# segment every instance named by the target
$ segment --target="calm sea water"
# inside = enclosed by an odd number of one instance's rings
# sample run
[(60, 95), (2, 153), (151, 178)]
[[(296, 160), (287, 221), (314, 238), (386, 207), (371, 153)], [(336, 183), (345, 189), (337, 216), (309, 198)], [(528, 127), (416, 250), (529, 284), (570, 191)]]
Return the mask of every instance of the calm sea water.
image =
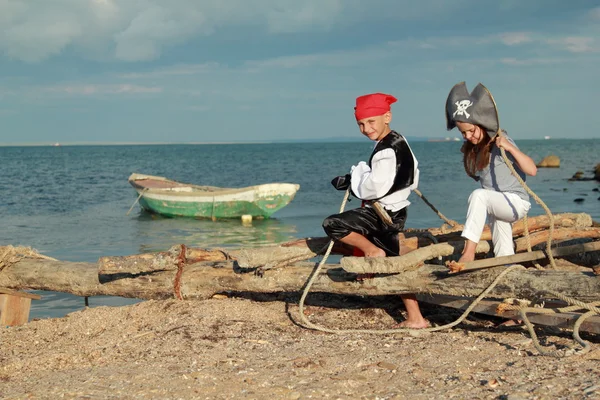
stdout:
[[(368, 158), (373, 143), (365, 142), (337, 143), (199, 145), (78, 146), (46, 147), (0, 147), (0, 245), (19, 245), (30, 246), (49, 256), (68, 261), (95, 262), (100, 256), (133, 254), (163, 250), (180, 243), (200, 248), (257, 246), (312, 236), (323, 236), (321, 222), (327, 216), (338, 211), (344, 193), (333, 189), (329, 180), (349, 171), (350, 166)], [(300, 183), (301, 187), (292, 203), (268, 220), (254, 221), (251, 226), (244, 226), (239, 220), (217, 221), (158, 217), (141, 212), (138, 205), (126, 216), (137, 196), (126, 180), (132, 172), (160, 175), (185, 182), (217, 186), (238, 187), (270, 182)], [(554, 212), (585, 212), (600, 221), (599, 182), (569, 182), (568, 178), (580, 169), (590, 176), (593, 166), (600, 161), (600, 139), (588, 140), (517, 140), (517, 144), (536, 161), (552, 153), (561, 157), (560, 169), (540, 169), (537, 176), (528, 180), (529, 185)], [(419, 161), (421, 173), (420, 191), (447, 217), (464, 223), (467, 197), (479, 185), (465, 176), (462, 168), (460, 142), (415, 142), (411, 146)], [(43, 299), (32, 303), (31, 318), (59, 317), (84, 307), (84, 299), (72, 295), (50, 292), (38, 292)], [(412, 194), (406, 227), (421, 228), (438, 226), (443, 222), (416, 196)], [(136, 300), (113, 297), (91, 297), (89, 306), (130, 304)], [(545, 212), (535, 203), (529, 215), (539, 215)], [(355, 200), (348, 203), (347, 208), (360, 206)], [(574, 198), (584, 198), (583, 202), (574, 202)]]

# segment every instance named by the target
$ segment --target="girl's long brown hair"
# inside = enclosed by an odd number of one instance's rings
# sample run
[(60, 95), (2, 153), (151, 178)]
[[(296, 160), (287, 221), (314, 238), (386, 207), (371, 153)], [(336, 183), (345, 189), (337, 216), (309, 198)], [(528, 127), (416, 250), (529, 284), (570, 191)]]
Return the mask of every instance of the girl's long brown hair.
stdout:
[(490, 161), (490, 149), (493, 143), (485, 128), (478, 126), (482, 131), (484, 138), (476, 145), (468, 141), (465, 141), (461, 149), (463, 153), (463, 164), (467, 175), (476, 180), (476, 173), (489, 165)]

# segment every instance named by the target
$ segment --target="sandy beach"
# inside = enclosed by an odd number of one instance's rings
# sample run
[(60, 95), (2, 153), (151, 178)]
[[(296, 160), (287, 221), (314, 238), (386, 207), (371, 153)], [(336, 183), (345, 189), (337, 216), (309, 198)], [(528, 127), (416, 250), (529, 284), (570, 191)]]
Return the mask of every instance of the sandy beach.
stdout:
[[(63, 318), (37, 320), (20, 327), (0, 329), (0, 397), (4, 399), (265, 399), (400, 399), (404, 398), (427, 399), (443, 398), (472, 399), (600, 399), (600, 336), (581, 335), (592, 343), (592, 350), (586, 354), (559, 359), (539, 355), (525, 329), (521, 327), (498, 327), (500, 321), (474, 314), (452, 330), (415, 334), (403, 333), (382, 335), (322, 333), (299, 326), (297, 299), (261, 295), (252, 299), (220, 296), (204, 301), (152, 300), (129, 306), (89, 308), (72, 313)], [(402, 319), (401, 301), (389, 296), (370, 300), (317, 294), (311, 297), (305, 312), (312, 322), (331, 328), (348, 329), (388, 329)], [(569, 333), (550, 328), (538, 328), (542, 344), (560, 349), (575, 345)], [(456, 320), (458, 311), (425, 305), (423, 312), (434, 324), (441, 325)]]

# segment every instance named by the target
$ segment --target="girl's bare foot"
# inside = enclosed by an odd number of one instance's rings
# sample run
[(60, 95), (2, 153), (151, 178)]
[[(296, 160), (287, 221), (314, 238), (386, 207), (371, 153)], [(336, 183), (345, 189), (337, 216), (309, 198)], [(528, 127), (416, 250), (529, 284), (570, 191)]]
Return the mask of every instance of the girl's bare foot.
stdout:
[(475, 257), (474, 252), (473, 254), (469, 253), (463, 253), (459, 260), (455, 261), (451, 260), (446, 262), (446, 266), (450, 271), (452, 273), (456, 273), (462, 271), (465, 267), (465, 263), (472, 261), (474, 261)]

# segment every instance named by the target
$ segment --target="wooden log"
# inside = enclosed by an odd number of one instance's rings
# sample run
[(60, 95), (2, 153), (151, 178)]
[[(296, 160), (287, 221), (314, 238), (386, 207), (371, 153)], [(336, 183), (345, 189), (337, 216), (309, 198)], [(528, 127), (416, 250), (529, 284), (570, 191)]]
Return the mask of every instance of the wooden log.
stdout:
[[(544, 314), (528, 313), (527, 315), (530, 321), (536, 324), (561, 328), (571, 329), (576, 321), (582, 314), (577, 313), (564, 313)], [(419, 301), (465, 311), (472, 303), (474, 299), (455, 296), (420, 294), (416, 296)], [(501, 302), (493, 300), (482, 300), (474, 307), (473, 312), (487, 315), (500, 317), (515, 320), (521, 319), (517, 311), (507, 311), (500, 314), (496, 311)], [(584, 321), (581, 326), (580, 331), (595, 333), (600, 333), (600, 316), (592, 316)]]
[[(464, 241), (455, 242), (441, 243), (420, 248), (402, 256), (394, 257), (377, 257), (373, 258), (355, 257), (344, 257), (340, 262), (341, 266), (346, 272), (355, 273), (377, 273), (381, 274), (392, 273), (398, 273), (415, 270), (424, 264), (425, 261), (438, 257), (448, 256), (461, 253), (464, 246)], [(476, 253), (488, 253), (490, 250), (490, 243), (486, 241), (480, 241), (476, 248)]]
[(173, 246), (168, 250), (164, 252), (139, 254), (126, 256), (117, 256), (101, 257), (98, 262), (98, 275), (128, 274), (135, 274), (159, 271), (173, 270), (177, 270), (180, 262), (187, 263), (224, 261), (230, 258), (227, 253), (221, 250), (207, 250), (196, 248), (190, 248), (183, 245), (179, 244)]
[[(190, 264), (198, 262), (216, 262), (230, 260), (235, 260), (240, 268), (252, 269), (261, 268), (267, 270), (278, 265), (283, 265), (310, 259), (324, 253), (330, 241), (328, 237), (319, 237), (315, 238), (305, 238), (280, 244), (275, 246), (229, 250), (189, 248), (181, 244), (175, 245), (165, 252), (124, 256), (101, 257), (98, 262), (100, 275), (127, 274), (172, 270), (177, 270), (179, 263)], [(332, 250), (332, 254), (349, 255), (353, 254), (353, 247), (336, 241)], [(410, 251), (416, 248), (418, 244), (414, 236), (400, 240), (401, 251)]]
[[(506, 256), (496, 257), (488, 259), (478, 260), (462, 263), (450, 262), (449, 267), (452, 272), (463, 272), (470, 271), (502, 265), (514, 264), (546, 258), (547, 256), (545, 251), (538, 250), (538, 251), (527, 252)], [(579, 244), (551, 249), (552, 255), (557, 258), (568, 255), (586, 252), (596, 251), (600, 251), (600, 240), (599, 242), (595, 242)]]
[[(177, 270), (158, 271), (150, 273), (98, 275), (98, 264), (55, 261), (36, 259), (24, 259), (1, 271), (0, 276), (0, 287), (15, 289), (35, 289), (69, 293), (80, 296), (108, 295), (144, 299), (162, 299), (175, 297), (174, 283)], [(504, 268), (499, 267), (463, 274), (449, 275), (446, 267), (426, 264), (418, 270), (356, 282), (356, 274), (346, 272), (337, 265), (325, 265), (322, 272), (313, 285), (313, 291), (351, 295), (376, 295), (418, 293), (440, 293), (470, 297), (478, 296)], [(285, 268), (273, 270), (260, 277), (252, 273), (241, 273), (234, 260), (212, 262), (201, 262), (184, 266), (181, 278), (181, 293), (184, 299), (207, 299), (218, 293), (231, 292), (298, 293), (304, 285), (314, 267), (313, 263), (297, 263)], [(552, 290), (585, 301), (600, 300), (600, 280), (592, 273), (527, 270), (516, 270), (507, 275), (489, 296), (530, 298), (536, 296), (539, 291)]]
[[(228, 250), (191, 248), (181, 244), (175, 245), (165, 252), (124, 256), (101, 257), (98, 262), (100, 275), (127, 274), (172, 270), (177, 270), (179, 261), (183, 261), (186, 265), (198, 262), (214, 262), (230, 260), (236, 260), (239, 267), (249, 269), (275, 265), (291, 260), (295, 262), (312, 258), (323, 253), (329, 243), (330, 239), (326, 237), (318, 237), (316, 238), (305, 238), (279, 244), (274, 246)], [(335, 243), (332, 254), (351, 255), (353, 248), (342, 243)]]
[[(178, 260), (184, 260), (186, 264), (204, 261), (224, 261), (228, 259), (237, 260), (240, 267), (249, 269), (263, 267), (269, 268), (290, 261), (295, 262), (309, 259), (323, 253), (330, 240), (326, 237), (305, 238), (279, 244), (275, 246), (230, 250), (207, 249), (192, 248), (179, 244), (173, 246), (165, 252), (124, 256), (102, 257), (99, 260), (99, 275), (106, 275), (127, 273), (131, 274), (167, 270), (177, 270)], [(460, 253), (464, 245), (464, 240), (449, 243), (453, 250), (445, 243), (430, 246), (430, 239), (422, 238), (416, 233), (410, 234), (399, 242), (401, 249), (413, 250), (415, 246), (413, 238), (419, 236), (420, 246), (426, 245), (426, 250), (422, 250), (417, 254), (411, 256), (411, 264), (416, 266), (425, 261), (440, 256), (445, 256)], [(555, 231), (556, 238), (593, 237), (600, 236), (600, 228), (589, 228), (589, 230), (559, 230)], [(332, 254), (343, 255), (352, 255), (353, 248), (337, 241), (332, 250)], [(544, 236), (544, 232), (531, 235), (533, 241), (537, 244)], [(478, 248), (478, 252), (489, 253), (489, 247), (485, 244)], [(349, 272), (359, 272), (359, 270), (349, 270)]]
[[(600, 238), (600, 228), (560, 228), (553, 231), (552, 241), (559, 241), (582, 238)], [(541, 243), (545, 243), (548, 239), (549, 234), (549, 230), (545, 230), (536, 232), (529, 235), (531, 247), (533, 247)], [(516, 252), (518, 253), (523, 251), (527, 251), (527, 238), (523, 237), (515, 240)]]
[[(555, 228), (561, 227), (578, 228), (592, 227), (593, 222), (591, 216), (585, 213), (563, 213), (559, 214), (553, 214), (553, 219)], [(465, 226), (461, 225), (450, 229), (446, 228), (431, 228), (428, 231), (437, 237), (441, 241), (446, 241), (454, 239)], [(550, 220), (547, 215), (539, 215), (541, 216), (528, 217), (528, 228), (529, 232), (534, 232), (539, 230), (548, 229), (550, 225)], [(517, 237), (523, 235), (525, 231), (524, 219), (521, 219), (513, 224), (512, 228), (513, 232), (513, 237)], [(491, 240), (491, 232), (488, 226), (486, 226), (481, 236), (481, 240)]]

